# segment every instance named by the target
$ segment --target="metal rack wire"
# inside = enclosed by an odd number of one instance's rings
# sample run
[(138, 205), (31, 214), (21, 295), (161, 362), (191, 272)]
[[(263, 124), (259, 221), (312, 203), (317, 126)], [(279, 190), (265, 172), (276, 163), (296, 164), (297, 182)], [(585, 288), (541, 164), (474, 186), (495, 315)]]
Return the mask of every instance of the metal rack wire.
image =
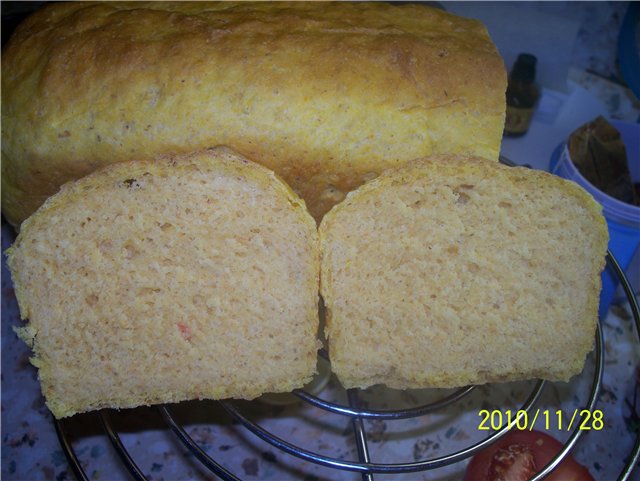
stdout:
[[(483, 440), (442, 456), (413, 462), (388, 464), (375, 462), (370, 458), (367, 437), (363, 424), (363, 419), (393, 420), (419, 417), (432, 413), (457, 402), (472, 392), (475, 386), (468, 386), (430, 403), (405, 409), (375, 410), (361, 408), (359, 390), (347, 390), (347, 404), (333, 403), (302, 390), (293, 392), (297, 397), (311, 406), (346, 418), (351, 421), (358, 454), (358, 461), (347, 461), (309, 450), (305, 447), (278, 437), (245, 414), (240, 406), (234, 401), (220, 401), (222, 408), (240, 425), (279, 450), (302, 459), (334, 469), (351, 471), (360, 473), (364, 481), (373, 481), (375, 474), (403, 474), (434, 469), (460, 462), (482, 450), (506, 434), (515, 422), (496, 431)], [(192, 438), (175, 418), (171, 406), (163, 405), (158, 408), (166, 425), (205, 468), (225, 481), (240, 481), (241, 479), (213, 458)], [(140, 481), (147, 479), (123, 444), (112, 422), (108, 411), (102, 410), (100, 416), (102, 426), (119, 458), (133, 479)], [(595, 367), (590, 390), (584, 409), (591, 411), (595, 408), (601, 387), (605, 361), (603, 334), (602, 326), (598, 323), (595, 341)], [(607, 258), (608, 264), (616, 273), (628, 298), (635, 323), (636, 334), (640, 343), (640, 312), (637, 301), (628, 280), (613, 255), (608, 251)], [(66, 455), (71, 469), (78, 480), (88, 480), (71, 442), (66, 435), (63, 422), (55, 420), (55, 426), (62, 448)], [(531, 480), (539, 481), (553, 471), (571, 451), (585, 432), (576, 427), (569, 436), (562, 450)], [(627, 481), (640, 460), (640, 435), (636, 435), (635, 443), (619, 476), (617, 481)], [(539, 399), (546, 385), (545, 381), (538, 381), (517, 412), (529, 413)], [(322, 355), (327, 356), (323, 350)]]

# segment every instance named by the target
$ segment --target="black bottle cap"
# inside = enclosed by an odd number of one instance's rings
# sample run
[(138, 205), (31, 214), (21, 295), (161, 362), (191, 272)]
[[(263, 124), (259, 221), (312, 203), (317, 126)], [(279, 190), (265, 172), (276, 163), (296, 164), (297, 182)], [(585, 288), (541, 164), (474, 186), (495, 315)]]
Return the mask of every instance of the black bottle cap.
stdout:
[(537, 59), (534, 55), (526, 53), (521, 53), (518, 57), (512, 70), (512, 79), (521, 81), (525, 83), (532, 83), (535, 78), (535, 72)]

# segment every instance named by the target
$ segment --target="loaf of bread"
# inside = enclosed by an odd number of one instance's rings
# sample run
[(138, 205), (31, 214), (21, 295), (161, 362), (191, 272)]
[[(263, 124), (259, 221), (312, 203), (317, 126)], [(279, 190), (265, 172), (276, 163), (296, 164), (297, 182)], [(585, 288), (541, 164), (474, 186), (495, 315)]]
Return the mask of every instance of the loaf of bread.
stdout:
[(381, 3), (163, 2), (100, 3), (62, 2), (45, 7), (20, 25), (2, 54), (2, 209), (7, 219), (16, 227), (65, 182), (83, 176), (105, 164), (133, 159), (146, 160), (160, 155), (191, 152), (223, 144), (278, 173), (304, 200), (317, 220), (349, 191), (393, 165), (433, 153), (468, 153), (497, 160), (504, 122), (506, 77), (503, 62), (482, 23), (418, 4), (396, 5)]
[(30, 319), (18, 333), (34, 350), (33, 364), (38, 367), (44, 397), (56, 418), (105, 407), (121, 408), (191, 399), (252, 398), (266, 392), (282, 392), (303, 386), (315, 373), (317, 351), (319, 259), (316, 224), (301, 200), (268, 169), (250, 162), (225, 149), (212, 150), (150, 162), (134, 161), (110, 165), (64, 187), (24, 222), (15, 244), (8, 250), (8, 260), (22, 317)]
[(592, 350), (597, 318), (601, 271), (604, 267), (608, 233), (599, 205), (577, 185), (547, 173), (521, 168), (512, 168), (478, 158), (455, 156), (441, 156), (421, 160), (387, 172), (353, 192), (325, 216), (320, 227), (321, 261), (321, 291), (327, 310), (327, 334), (332, 368), (346, 388), (364, 387), (379, 383), (395, 388), (456, 387), (471, 384), (539, 378), (565, 381), (583, 369), (586, 355)]

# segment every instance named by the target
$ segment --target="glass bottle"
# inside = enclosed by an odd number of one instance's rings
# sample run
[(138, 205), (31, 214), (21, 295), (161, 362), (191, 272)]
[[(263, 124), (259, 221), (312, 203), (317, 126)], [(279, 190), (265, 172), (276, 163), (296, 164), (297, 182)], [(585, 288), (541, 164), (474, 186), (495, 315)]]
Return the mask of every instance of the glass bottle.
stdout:
[(535, 81), (537, 59), (533, 54), (522, 53), (518, 57), (510, 73), (506, 95), (506, 116), (504, 132), (504, 136), (514, 137), (521, 136), (525, 134), (529, 128), (535, 107), (540, 95), (540, 91), (538, 86)]

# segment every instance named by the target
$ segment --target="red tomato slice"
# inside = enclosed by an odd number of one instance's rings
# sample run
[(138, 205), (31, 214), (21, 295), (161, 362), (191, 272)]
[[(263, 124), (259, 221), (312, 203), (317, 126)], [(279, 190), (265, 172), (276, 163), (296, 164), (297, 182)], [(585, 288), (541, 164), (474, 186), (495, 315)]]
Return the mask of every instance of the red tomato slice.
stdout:
[[(495, 443), (474, 456), (467, 468), (463, 481), (527, 481), (541, 470), (559, 453), (563, 446), (558, 440), (542, 432), (513, 430)], [(595, 481), (587, 469), (568, 455), (558, 467), (544, 481)]]

